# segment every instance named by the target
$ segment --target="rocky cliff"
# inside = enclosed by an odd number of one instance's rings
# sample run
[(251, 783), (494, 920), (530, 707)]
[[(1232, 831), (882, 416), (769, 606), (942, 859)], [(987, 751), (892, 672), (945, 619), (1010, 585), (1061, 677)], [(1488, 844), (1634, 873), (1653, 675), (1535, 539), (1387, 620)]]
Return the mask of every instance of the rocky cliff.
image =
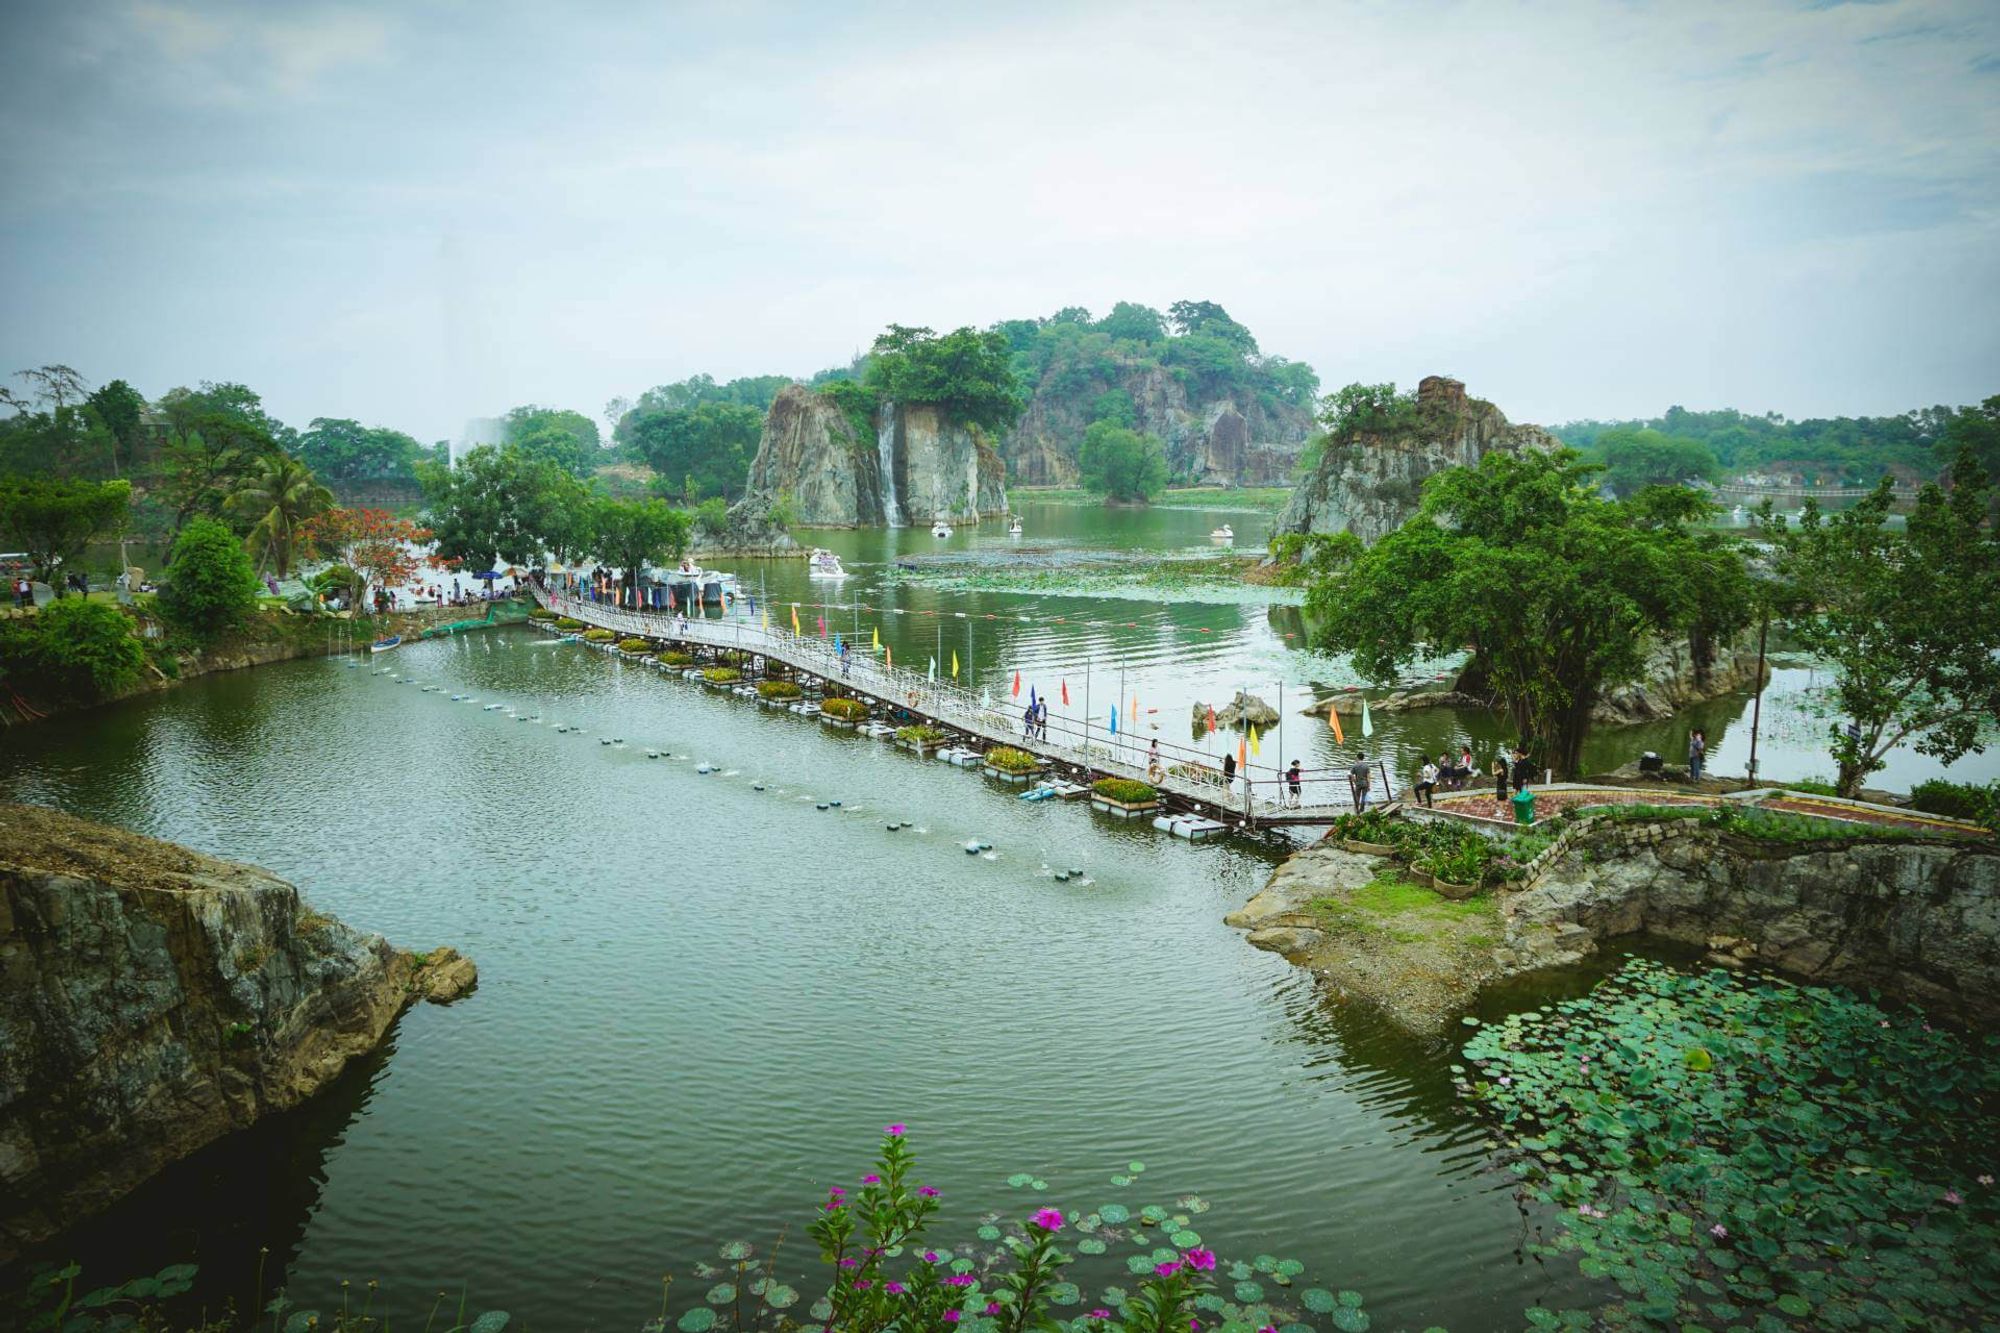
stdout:
[(0, 1261), (116, 1200), (162, 1166), (229, 1132), (309, 1097), (375, 1044), (414, 997), (455, 998), (475, 980), (471, 964), (446, 949), (422, 961), (309, 909), (295, 888), (262, 870), (33, 806), (0, 805)]
[(999, 446), (1011, 481), (1019, 485), (1074, 485), (1078, 478), (1077, 451), (1100, 394), (1121, 389), (1133, 402), (1135, 430), (1157, 436), (1165, 443), (1170, 472), (1206, 485), (1283, 485), (1315, 426), (1312, 409), (1246, 389), (1190, 393), (1179, 378), (1159, 365), (1135, 366), (1102, 382), (1094, 380), (1083, 393), (1058, 384), (1055, 371), (1031, 395), (1026, 410)]
[(1493, 403), (1468, 397), (1462, 382), (1431, 375), (1419, 383), (1413, 417), (1409, 425), (1387, 433), (1366, 431), (1328, 440), (1315, 469), (1301, 481), (1273, 526), (1275, 534), (1352, 532), (1370, 544), (1401, 525), (1416, 512), (1420, 484), (1433, 473), (1452, 466), (1473, 466), (1490, 451), (1559, 447), (1559, 442), (1541, 427), (1511, 424)]
[(795, 384), (783, 390), (772, 404), (750, 473), (748, 496), (763, 505), (788, 497), (795, 521), (810, 526), (924, 525), (941, 518), (956, 522), (973, 522), (1007, 512), (1005, 464), (979, 429), (947, 422), (934, 405), (884, 402), (876, 410), (865, 433), (832, 399)]

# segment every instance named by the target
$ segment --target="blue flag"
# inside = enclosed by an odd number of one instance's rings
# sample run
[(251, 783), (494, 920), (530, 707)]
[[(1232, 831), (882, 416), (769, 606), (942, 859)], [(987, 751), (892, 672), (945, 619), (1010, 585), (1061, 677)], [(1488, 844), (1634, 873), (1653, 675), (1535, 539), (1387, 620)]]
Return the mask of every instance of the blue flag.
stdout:
[(1110, 709), (1110, 733), (1114, 735), (1118, 734), (1118, 711), (1115, 705)]
[(1030, 686), (1030, 707), (1032, 708), (1036, 706), (1036, 693), (1034, 687)]

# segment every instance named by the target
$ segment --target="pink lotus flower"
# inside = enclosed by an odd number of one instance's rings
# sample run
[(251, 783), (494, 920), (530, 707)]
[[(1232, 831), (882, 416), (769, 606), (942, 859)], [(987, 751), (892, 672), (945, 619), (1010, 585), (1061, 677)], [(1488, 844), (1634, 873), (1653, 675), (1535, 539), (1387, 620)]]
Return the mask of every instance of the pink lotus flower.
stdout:
[(1060, 1210), (1052, 1208), (1044, 1208), (1037, 1211), (1032, 1219), (1032, 1224), (1050, 1233), (1061, 1231), (1064, 1223), (1063, 1215)]
[(918, 1187), (917, 1193), (922, 1197), (929, 1198), (935, 1198), (939, 1196), (939, 1192), (936, 1188), (925, 1185)]
[(1501, 1076), (1497, 1081), (1500, 1086), (1506, 1087), (1512, 1085), (1513, 1079), (1509, 1076)]
[(944, 1312), (943, 1317), (946, 1322), (951, 1323), (955, 1323), (959, 1322), (962, 1316), (960, 1311), (956, 1309), (949, 1309)]
[(889, 1125), (885, 1129), (885, 1133), (890, 1136), (895, 1137), (902, 1137), (905, 1133), (905, 1125), (901, 1123), (894, 1123)]
[(872, 1173), (863, 1176), (860, 1183), (867, 1184), (876, 1184), (880, 1183), (880, 1176)]
[(944, 1285), (954, 1287), (964, 1287), (972, 1285), (977, 1279), (971, 1274), (953, 1274), (942, 1279)]
[(1088, 1317), (1095, 1320), (1109, 1320), (1112, 1316), (1110, 1310), (1105, 1308), (1099, 1308), (1090, 1311)]
[(1216, 1266), (1216, 1257), (1212, 1251), (1205, 1248), (1196, 1247), (1185, 1252), (1185, 1260), (1196, 1270), (1205, 1272), (1214, 1270)]
[(1158, 1276), (1169, 1277), (1179, 1272), (1181, 1266), (1178, 1262), (1168, 1261), (1156, 1264), (1155, 1271)]
[(1710, 1230), (1710, 1234), (1718, 1239), (1726, 1239), (1729, 1234), (1728, 1229), (1722, 1224), (1718, 1223), (1711, 1226)]
[(922, 1257), (926, 1263), (937, 1263), (939, 1256), (935, 1251), (931, 1250), (925, 1250)]
[(1944, 1202), (1954, 1206), (1960, 1205), (1963, 1201), (1962, 1196), (1955, 1190), (1948, 1190), (1943, 1197)]

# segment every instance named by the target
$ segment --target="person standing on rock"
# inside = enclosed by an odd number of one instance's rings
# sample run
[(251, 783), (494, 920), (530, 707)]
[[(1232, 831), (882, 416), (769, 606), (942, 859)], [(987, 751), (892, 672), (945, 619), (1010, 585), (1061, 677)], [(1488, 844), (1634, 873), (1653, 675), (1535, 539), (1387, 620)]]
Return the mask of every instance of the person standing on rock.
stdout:
[(1357, 760), (1349, 771), (1350, 788), (1357, 813), (1365, 813), (1371, 788), (1371, 776), (1364, 752), (1357, 752)]
[(1688, 742), (1688, 767), (1690, 783), (1699, 784), (1702, 777), (1702, 771), (1705, 761), (1706, 748), (1705, 733), (1698, 728), (1691, 731)]

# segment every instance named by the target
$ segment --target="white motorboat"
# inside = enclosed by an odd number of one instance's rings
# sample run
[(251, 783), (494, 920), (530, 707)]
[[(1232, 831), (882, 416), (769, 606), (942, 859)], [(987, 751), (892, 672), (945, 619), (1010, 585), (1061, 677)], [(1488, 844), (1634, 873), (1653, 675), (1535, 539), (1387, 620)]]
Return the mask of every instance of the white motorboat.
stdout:
[(1217, 528), (1213, 529), (1209, 535), (1211, 540), (1219, 542), (1233, 542), (1234, 538), (1233, 527), (1227, 523)]
[(823, 548), (815, 548), (808, 557), (808, 572), (810, 578), (840, 579), (848, 576), (838, 557), (833, 553)]
[(932, 536), (941, 539), (950, 537), (953, 532), (952, 528), (943, 518), (935, 521), (932, 530)]

